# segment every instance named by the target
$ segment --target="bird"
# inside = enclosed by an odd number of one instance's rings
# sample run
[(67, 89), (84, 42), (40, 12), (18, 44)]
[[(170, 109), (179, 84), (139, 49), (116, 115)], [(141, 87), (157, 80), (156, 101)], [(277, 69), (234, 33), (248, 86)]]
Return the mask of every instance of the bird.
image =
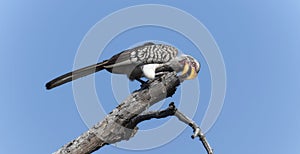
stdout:
[(146, 83), (140, 78), (145, 77), (149, 79), (155, 79), (155, 77), (168, 71), (182, 72), (181, 76), (180, 76), (182, 80), (189, 80), (194, 78), (197, 76), (200, 69), (200, 63), (196, 59), (191, 56), (182, 54), (183, 55), (178, 55), (178, 49), (170, 45), (166, 44), (156, 44), (152, 42), (147, 42), (143, 44), (130, 49), (125, 50), (115, 55), (108, 59), (98, 63), (75, 70), (60, 76), (50, 81), (45, 85), (47, 90), (51, 89), (66, 83), (77, 79), (94, 73), (102, 70), (106, 70), (111, 73), (120, 74), (126, 74), (130, 81), (136, 80), (142, 83)]

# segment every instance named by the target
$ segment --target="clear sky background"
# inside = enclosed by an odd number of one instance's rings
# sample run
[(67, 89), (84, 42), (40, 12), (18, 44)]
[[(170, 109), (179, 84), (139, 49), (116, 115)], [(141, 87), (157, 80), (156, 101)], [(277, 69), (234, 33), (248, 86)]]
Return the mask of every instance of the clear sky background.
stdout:
[[(213, 128), (208, 131), (206, 135), (216, 154), (244, 154), (263, 153), (265, 154), (300, 153), (300, 103), (300, 4), (299, 0), (227, 1), (192, 1), (178, 2), (151, 0), (127, 1), (113, 0), (108, 2), (96, 1), (73, 1), (69, 0), (61, 1), (57, 0), (45, 1), (30, 0), (24, 1), (19, 0), (1, 1), (0, 2), (0, 120), (0, 153), (12, 153), (45, 154), (53, 152), (88, 129), (82, 120), (74, 102), (71, 83), (50, 91), (46, 91), (44, 85), (47, 81), (72, 69), (75, 56), (81, 41), (90, 28), (100, 20), (109, 14), (120, 9), (134, 5), (151, 3), (169, 5), (188, 12), (204, 24), (214, 37), (222, 53), (227, 71), (227, 91), (223, 110)], [(205, 110), (205, 104), (209, 99), (210, 87), (209, 72), (203, 57), (193, 52), (194, 46), (185, 38), (174, 32), (155, 27), (148, 27), (133, 30), (122, 34), (113, 40), (103, 52), (99, 61), (104, 59), (134, 44), (148, 39), (165, 41), (174, 44), (188, 54), (194, 55), (204, 65), (198, 78), (202, 86), (200, 100), (204, 104), (199, 106), (196, 115), (193, 119), (200, 124)], [(112, 145), (107, 146), (94, 153), (105, 153), (109, 154), (124, 153), (141, 153), (145, 154), (160, 153), (205, 153), (200, 141), (189, 139), (192, 132), (190, 128), (186, 128), (183, 133), (167, 144), (154, 149), (141, 151), (124, 150)], [(113, 109), (118, 103), (113, 97), (111, 90), (102, 90), (110, 85), (110, 74), (106, 72), (96, 74), (96, 84), (100, 99), (104, 102), (111, 102), (104, 105), (107, 112)], [(166, 120), (147, 121), (139, 127), (145, 129), (161, 124)], [(175, 94), (174, 98), (169, 99), (163, 106), (167, 106), (168, 102), (177, 100), (180, 94)], [(138, 89), (138, 83), (130, 83), (130, 90)], [(151, 140), (150, 136), (144, 140)]]

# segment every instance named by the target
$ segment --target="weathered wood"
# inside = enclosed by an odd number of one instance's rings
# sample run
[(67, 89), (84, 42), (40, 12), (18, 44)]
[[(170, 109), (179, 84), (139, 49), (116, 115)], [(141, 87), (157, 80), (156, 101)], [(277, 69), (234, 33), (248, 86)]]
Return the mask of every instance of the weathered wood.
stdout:
[(164, 110), (158, 111), (149, 111), (140, 115), (137, 116), (130, 121), (127, 125), (130, 127), (134, 128), (139, 123), (147, 120), (151, 120), (152, 118), (161, 119), (159, 118), (164, 118), (170, 116), (175, 116), (179, 119), (178, 120), (190, 126), (193, 130), (194, 134), (191, 136), (192, 138), (193, 139), (197, 137), (199, 137), (199, 138), (207, 152), (207, 154), (213, 154), (213, 150), (207, 140), (204, 134), (196, 123), (186, 116), (176, 108), (174, 103), (172, 102), (171, 101), (168, 108)]
[(97, 150), (105, 145), (114, 143), (118, 142), (122, 140), (128, 140), (135, 135), (137, 131), (137, 127), (133, 128), (127, 125), (132, 119), (141, 113), (154, 104), (164, 99), (173, 95), (176, 91), (176, 87), (180, 85), (180, 81), (175, 72), (171, 72), (161, 76), (161, 77), (154, 80), (148, 81), (145, 85), (144, 83), (140, 89), (134, 92), (127, 98), (117, 107), (110, 113), (100, 122), (95, 125), (76, 139), (65, 145), (54, 153), (57, 154), (66, 154), (70, 153), (75, 154), (85, 154), (90, 153)]

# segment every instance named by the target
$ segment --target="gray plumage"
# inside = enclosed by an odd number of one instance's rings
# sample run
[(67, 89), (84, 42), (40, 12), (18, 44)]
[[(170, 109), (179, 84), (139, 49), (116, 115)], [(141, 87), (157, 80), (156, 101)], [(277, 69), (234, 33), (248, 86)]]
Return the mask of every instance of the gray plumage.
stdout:
[(168, 62), (176, 57), (178, 53), (178, 50), (174, 47), (168, 45), (162, 44), (148, 44), (133, 50), (131, 50), (130, 57), (131, 62), (144, 63), (142, 64), (157, 63), (164, 63)]
[[(47, 83), (46, 86), (47, 89), (51, 89), (58, 86), (71, 81), (82, 77), (96, 72), (105, 69), (112, 73), (122, 74), (126, 74), (131, 81), (135, 79), (140, 81), (140, 78), (145, 76), (145, 72), (147, 78), (147, 70), (142, 68), (151, 69), (155, 74), (155, 69), (172, 60), (176, 58), (178, 54), (178, 50), (174, 47), (164, 44), (156, 44), (149, 42), (140, 46), (120, 52), (120, 53), (113, 56), (111, 58), (99, 63), (85, 67), (63, 75), (56, 78)], [(155, 64), (152, 69), (149, 64)], [(155, 75), (150, 72), (150, 76)]]

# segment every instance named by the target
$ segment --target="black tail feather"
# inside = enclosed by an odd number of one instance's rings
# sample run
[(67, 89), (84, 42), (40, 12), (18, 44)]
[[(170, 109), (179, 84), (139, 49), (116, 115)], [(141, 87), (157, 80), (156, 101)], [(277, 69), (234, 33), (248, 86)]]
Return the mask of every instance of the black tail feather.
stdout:
[(103, 67), (106, 65), (107, 61), (105, 61), (85, 67), (71, 72), (67, 73), (52, 80), (45, 85), (47, 90), (51, 89), (66, 83), (77, 79), (91, 74), (102, 70), (106, 68)]

